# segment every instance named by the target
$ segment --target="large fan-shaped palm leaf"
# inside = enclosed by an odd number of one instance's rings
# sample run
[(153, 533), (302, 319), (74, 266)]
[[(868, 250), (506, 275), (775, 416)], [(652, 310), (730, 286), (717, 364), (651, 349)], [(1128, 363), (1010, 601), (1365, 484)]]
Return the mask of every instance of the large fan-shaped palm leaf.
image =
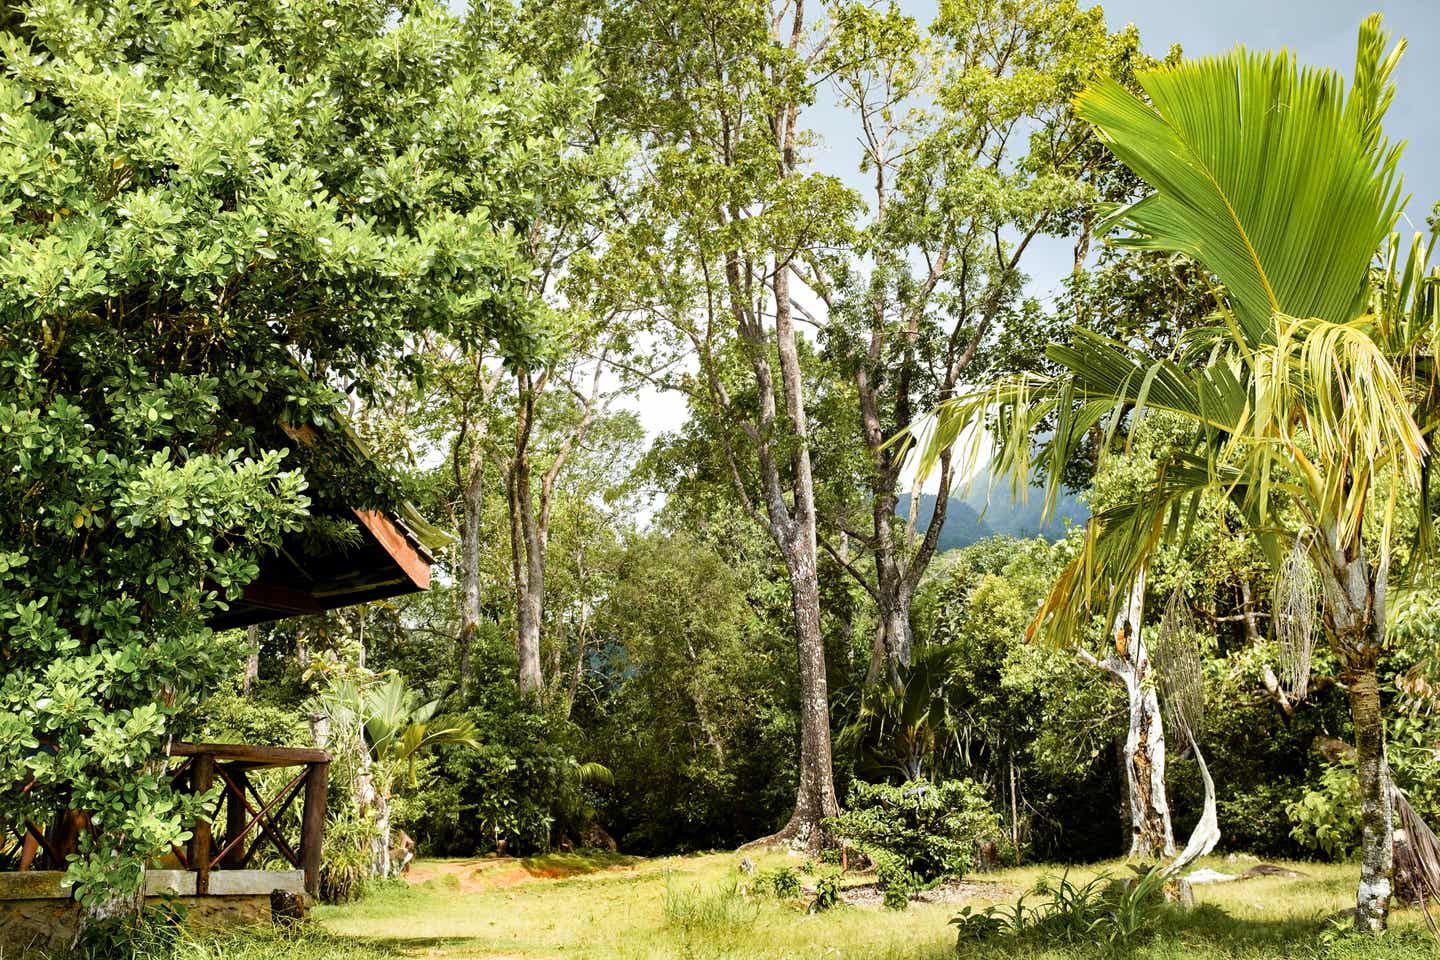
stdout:
[(1187, 253), (1221, 279), (1246, 338), (1252, 345), (1274, 339), (1276, 315), (1346, 321), (1363, 311), (1368, 268), (1375, 252), (1393, 227), (1400, 199), (1395, 168), (1398, 153), (1380, 138), (1380, 117), (1391, 96), (1390, 77), (1404, 45), (1384, 56), (1385, 36), (1374, 17), (1361, 30), (1355, 81), (1347, 98), (1343, 79), (1333, 71), (1298, 67), (1288, 54), (1232, 53), (1141, 73), (1138, 77), (1149, 103), (1109, 79), (1093, 85), (1077, 98), (1076, 109), (1117, 156), (1155, 190), (1149, 197), (1116, 212), (1111, 219), (1133, 230), (1129, 245)]

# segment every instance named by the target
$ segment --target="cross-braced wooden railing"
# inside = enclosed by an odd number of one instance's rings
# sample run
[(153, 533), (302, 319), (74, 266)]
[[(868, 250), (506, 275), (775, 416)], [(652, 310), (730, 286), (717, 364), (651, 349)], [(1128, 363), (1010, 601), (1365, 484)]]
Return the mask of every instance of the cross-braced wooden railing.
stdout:
[[(220, 744), (175, 743), (169, 754), (183, 760), (172, 775), (177, 782), (184, 780), (194, 794), (208, 792), (218, 780), (223, 787), (213, 809), (196, 821), (192, 838), (185, 850), (173, 849), (182, 866), (196, 874), (196, 895), (208, 894), (210, 872), (219, 869), (245, 869), (258, 849), (267, 842), (291, 865), (304, 871), (305, 889), (313, 895), (318, 889), (326, 805), (329, 755), (320, 749)], [(301, 768), (267, 799), (250, 776), (259, 770)], [(299, 844), (292, 844), (285, 836), (281, 824), (297, 798), (302, 798)], [(217, 839), (214, 828), (224, 809), (223, 832)]]
[[(208, 895), (212, 870), (246, 870), (260, 847), (270, 844), (287, 863), (304, 872), (304, 888), (314, 896), (318, 890), (326, 807), (329, 755), (318, 749), (225, 744), (172, 743), (169, 755), (181, 761), (170, 773), (172, 783), (192, 794), (207, 793), (219, 782), (222, 788), (214, 804), (197, 819), (187, 847), (172, 846), (172, 853), (182, 868), (195, 874), (195, 894)], [(86, 812), (64, 809), (44, 827), (32, 820), (13, 828), (14, 840), (0, 843), (0, 869), (27, 871), (34, 869), (64, 870), (69, 856), (77, 851), (80, 834), (91, 827)], [(281, 776), (278, 790), (263, 790), (253, 775), (259, 771), (300, 769), (292, 776)], [(298, 798), (302, 802), (298, 843), (286, 837), (285, 821)], [(223, 832), (217, 836), (214, 824), (223, 822)]]

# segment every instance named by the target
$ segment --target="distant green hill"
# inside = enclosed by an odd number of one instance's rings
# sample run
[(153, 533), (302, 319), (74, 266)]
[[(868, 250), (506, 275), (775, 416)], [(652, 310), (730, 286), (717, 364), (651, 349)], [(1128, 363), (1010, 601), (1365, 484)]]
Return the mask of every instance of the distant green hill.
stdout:
[[(938, 545), (940, 551), (962, 548), (991, 535), (1000, 534), (1021, 538), (1043, 536), (1053, 540), (1064, 536), (1067, 520), (1071, 525), (1082, 523), (1089, 517), (1088, 507), (1074, 495), (1062, 494), (1049, 521), (1041, 524), (1044, 502), (1043, 491), (1033, 490), (1025, 503), (1012, 503), (1007, 490), (996, 491), (987, 507), (985, 489), (978, 484), (966, 497), (952, 496)], [(921, 494), (916, 507), (917, 527), (923, 529), (933, 513), (937, 495)], [(896, 509), (903, 516), (908, 515), (910, 498), (904, 497)]]

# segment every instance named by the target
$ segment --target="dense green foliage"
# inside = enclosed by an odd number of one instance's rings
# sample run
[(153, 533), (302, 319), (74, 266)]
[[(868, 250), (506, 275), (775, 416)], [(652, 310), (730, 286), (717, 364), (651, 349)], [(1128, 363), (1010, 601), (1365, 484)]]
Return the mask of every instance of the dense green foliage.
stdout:
[(846, 811), (830, 822), (838, 839), (874, 861), (887, 906), (903, 909), (911, 892), (950, 877), (959, 877), (969, 870), (982, 844), (994, 844), (1000, 836), (998, 817), (983, 790), (970, 780), (953, 780), (940, 785), (914, 781), (896, 785), (854, 782), (846, 799)]
[[(1215, 779), (1221, 852), (1346, 859), (1364, 847), (1350, 694), (1373, 675), (1391, 776), (1423, 817), (1440, 822), (1440, 660), (1428, 461), (1408, 418), (1431, 424), (1438, 286), (1426, 245), (1383, 244), (1396, 210), (1380, 122), (1389, 70), (1377, 24), (1367, 25), (1350, 101), (1309, 98), (1312, 139), (1332, 120), (1355, 178), (1304, 166), (1307, 223), (1354, 214), (1366, 227), (1335, 242), (1344, 271), (1312, 277), (1251, 186), (1176, 175), (1135, 141), (1225, 153), (1224, 137), (1186, 146), (1176, 77), (1214, 81), (1171, 51), (1168, 70), (1071, 0), (944, 4), (932, 25), (869, 4), (833, 4), (787, 33), (766, 3), (583, 0), (485, 5), (324, 0), (223, 4), (57, 0), (0, 13), (0, 759), (1, 823), (44, 822), (68, 806), (91, 817), (67, 876), (91, 908), (139, 889), (142, 867), (183, 841), (207, 799), (178, 792), (163, 770), (171, 738), (323, 746), (334, 756), (323, 898), (348, 903), (389, 873), (400, 830), (426, 855), (533, 854), (598, 846), (655, 856), (733, 847), (783, 828), (806, 788), (800, 745), (822, 699), (834, 751), (824, 759), (843, 810), (809, 840), (843, 845), (873, 863), (888, 906), (978, 865), (1109, 859), (1129, 849), (1125, 690), (1096, 665), (1120, 644), (1111, 618), (1143, 563), (1145, 635), (1192, 623), (1204, 720), (1193, 748), (1166, 700), (1169, 807), (1182, 838), (1204, 805), (1197, 746)], [(352, 507), (402, 511), (402, 501), (457, 534), (435, 552), (431, 590), (238, 632), (210, 626), (275, 553), (353, 547)], [(1345, 643), (1315, 652), (1304, 695), (1286, 687), (1276, 560), (1328, 536), (1390, 608), (1360, 668)], [(968, 913), (961, 939), (1026, 944), (1055, 929), (1130, 946), (1169, 914), (1145, 912), (1145, 881), (1123, 891), (1061, 881), (1049, 913)], [(739, 880), (716, 893), (668, 887), (665, 922), (686, 941), (755, 922)], [(862, 138), (867, 195), (824, 166), (807, 116), (828, 90)], [(944, 403), (928, 456), (967, 488), (904, 502), (901, 430)], [(1029, 297), (1026, 246), (1040, 236), (1073, 243), (1076, 260), (1056, 299)], [(1277, 284), (1178, 194), (1208, 210), (1241, 195)], [(1095, 246), (1106, 203), (1138, 200), (1155, 182), (1163, 197), (1125, 208), (1131, 246)], [(655, 437), (640, 391), (668, 390), (686, 419)], [(773, 867), (754, 884), (795, 902), (812, 881)], [(840, 880), (816, 878), (812, 909), (839, 906)], [(776, 302), (810, 334), (776, 339)], [(1325, 593), (1307, 625), (1340, 636)]]
[(552, 120), (592, 102), (580, 74), (536, 89), (532, 75), (490, 44), (483, 18), (460, 22), (440, 4), (415, 5), (399, 18), (385, 2), (334, 4), (19, 4), (5, 14), (3, 196), (5, 245), (0, 364), (5, 519), (0, 611), (7, 626), (3, 777), (35, 785), (21, 800), (6, 794), (6, 817), (39, 817), (62, 801), (91, 811), (99, 832), (70, 871), (87, 896), (136, 886), (140, 859), (183, 837), (188, 811), (150, 763), (182, 714), (220, 681), (239, 653), (205, 625), (254, 576), (258, 559), (288, 535), (324, 538), (336, 508), (392, 503), (395, 493), (371, 465), (327, 444), (324, 454), (286, 435), (310, 426), (343, 437), (330, 414), (344, 393), (374, 399), (404, 387), (378, 374), (403, 368), (403, 344), (432, 329), (524, 356), (544, 340), (518, 291), (524, 279), (513, 236), (528, 216), (526, 196), (565, 145)]

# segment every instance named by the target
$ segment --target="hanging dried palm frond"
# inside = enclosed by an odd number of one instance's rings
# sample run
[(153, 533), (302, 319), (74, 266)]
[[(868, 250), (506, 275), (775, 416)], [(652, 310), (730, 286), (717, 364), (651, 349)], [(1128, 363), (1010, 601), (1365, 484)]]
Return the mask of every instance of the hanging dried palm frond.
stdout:
[[(1396, 896), (1406, 903), (1425, 905), (1430, 901), (1440, 901), (1440, 841), (1409, 804), (1403, 792), (1391, 784), (1391, 793), (1395, 831), (1394, 854), (1394, 876)], [(1430, 920), (1428, 908), (1425, 915)]]
[(1280, 669), (1282, 684), (1293, 701), (1306, 697), (1314, 643), (1316, 613), (1319, 599), (1319, 591), (1314, 573), (1309, 561), (1302, 534), (1297, 534), (1292, 549), (1281, 565), (1276, 577), (1272, 604), (1276, 634), (1280, 650)]
[(1180, 742), (1199, 740), (1203, 726), (1205, 698), (1203, 669), (1199, 643), (1200, 633), (1182, 590), (1178, 586), (1168, 600), (1158, 631), (1153, 654), (1163, 699), (1167, 709), (1167, 715)]

